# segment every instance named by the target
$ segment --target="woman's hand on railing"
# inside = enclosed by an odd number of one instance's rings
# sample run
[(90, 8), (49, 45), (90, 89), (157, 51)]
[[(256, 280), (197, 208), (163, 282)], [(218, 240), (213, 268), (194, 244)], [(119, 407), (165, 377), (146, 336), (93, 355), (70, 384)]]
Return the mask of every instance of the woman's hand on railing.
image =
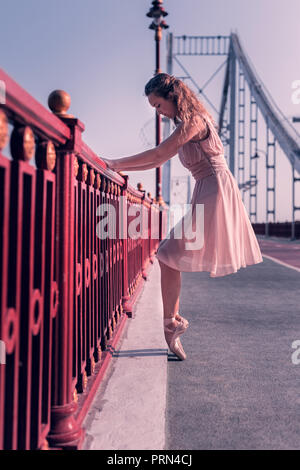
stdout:
[(114, 160), (112, 159), (110, 160), (103, 157), (100, 157), (102, 161), (104, 161), (106, 165), (107, 168), (113, 171), (118, 171), (116, 167), (115, 169), (114, 163)]
[(163, 154), (163, 158), (159, 158), (160, 156), (158, 152), (157, 147), (147, 150), (138, 154), (127, 157), (112, 159), (109, 160), (105, 158), (100, 157), (106, 164), (108, 168), (116, 172), (123, 171), (136, 171), (152, 169), (161, 166), (161, 160), (165, 162), (168, 158)]

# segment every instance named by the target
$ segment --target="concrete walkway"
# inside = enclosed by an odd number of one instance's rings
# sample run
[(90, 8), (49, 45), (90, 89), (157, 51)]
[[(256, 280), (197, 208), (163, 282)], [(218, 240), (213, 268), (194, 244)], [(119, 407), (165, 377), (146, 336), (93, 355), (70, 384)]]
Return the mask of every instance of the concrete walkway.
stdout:
[(160, 286), (160, 269), (156, 258), (150, 270), (148, 279), (144, 284), (143, 290), (134, 308), (134, 317), (127, 320), (124, 330), (115, 350), (110, 364), (83, 425), (86, 430), (86, 435), (83, 449), (116, 450), (164, 449), (165, 443), (165, 424), (168, 348), (164, 338), (163, 329), (163, 309)]

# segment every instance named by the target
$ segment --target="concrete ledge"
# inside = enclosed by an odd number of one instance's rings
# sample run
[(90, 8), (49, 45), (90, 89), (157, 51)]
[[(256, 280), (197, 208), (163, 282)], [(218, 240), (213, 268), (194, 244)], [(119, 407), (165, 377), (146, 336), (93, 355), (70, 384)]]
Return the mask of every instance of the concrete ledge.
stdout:
[(113, 353), (111, 361), (83, 424), (86, 432), (82, 450), (143, 450), (152, 449), (163, 450), (165, 446), (165, 427), (168, 351), (163, 332), (163, 309), (160, 282), (160, 270), (158, 261), (155, 257), (154, 263), (138, 300), (133, 310), (133, 317), (127, 320), (123, 333)]

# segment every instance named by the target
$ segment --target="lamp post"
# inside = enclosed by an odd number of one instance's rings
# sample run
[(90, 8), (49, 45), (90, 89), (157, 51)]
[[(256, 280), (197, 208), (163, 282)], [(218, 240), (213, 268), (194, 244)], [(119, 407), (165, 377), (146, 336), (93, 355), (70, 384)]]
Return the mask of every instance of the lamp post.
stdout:
[[(168, 15), (162, 6), (163, 0), (152, 0), (152, 6), (146, 16), (154, 19), (149, 27), (149, 29), (155, 30), (156, 54), (156, 67), (154, 75), (161, 73), (160, 64), (160, 41), (162, 37), (162, 29), (165, 29), (169, 27), (162, 18)], [(156, 199), (159, 205), (163, 204), (162, 193), (162, 168), (158, 167), (156, 170)], [(161, 140), (161, 117), (156, 111), (156, 146), (160, 144)]]

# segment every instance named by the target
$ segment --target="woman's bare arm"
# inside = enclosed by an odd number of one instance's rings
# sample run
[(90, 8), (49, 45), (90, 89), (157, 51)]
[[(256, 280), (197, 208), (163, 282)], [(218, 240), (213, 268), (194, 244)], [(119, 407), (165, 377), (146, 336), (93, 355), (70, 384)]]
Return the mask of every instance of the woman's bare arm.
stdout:
[(201, 131), (201, 136), (206, 134), (206, 124), (200, 116), (197, 116), (197, 120), (196, 125), (190, 123), (187, 127), (185, 133), (183, 133), (182, 124), (179, 125), (171, 135), (160, 144), (158, 146), (151, 149), (129, 157), (125, 157), (117, 159), (102, 159), (107, 163), (109, 167), (115, 171), (120, 171), (124, 170), (133, 171), (150, 169), (155, 168), (160, 166), (178, 153), (178, 149)]
[(108, 166), (115, 171), (121, 171), (125, 170), (129, 171), (142, 170), (150, 169), (155, 167), (158, 161), (158, 156), (157, 147), (154, 148), (135, 155), (129, 157), (125, 157), (117, 159), (110, 159), (112, 160), (104, 159)]

